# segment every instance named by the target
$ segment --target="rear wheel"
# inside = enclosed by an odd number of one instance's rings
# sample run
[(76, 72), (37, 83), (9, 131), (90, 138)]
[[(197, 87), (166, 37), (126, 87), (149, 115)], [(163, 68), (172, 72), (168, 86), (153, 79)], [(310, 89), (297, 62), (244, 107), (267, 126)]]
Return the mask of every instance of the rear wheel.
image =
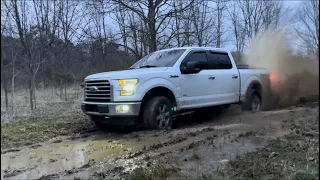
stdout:
[(245, 110), (249, 110), (255, 112), (260, 111), (261, 109), (262, 103), (260, 94), (255, 90), (253, 90), (255, 89), (251, 90), (248, 94), (246, 101), (243, 105), (243, 109)]
[(154, 97), (149, 99), (144, 106), (143, 113), (143, 121), (144, 125), (146, 128), (157, 129), (162, 130), (171, 129), (172, 123), (173, 121), (172, 106), (168, 98), (163, 96), (158, 96), (160, 97)]

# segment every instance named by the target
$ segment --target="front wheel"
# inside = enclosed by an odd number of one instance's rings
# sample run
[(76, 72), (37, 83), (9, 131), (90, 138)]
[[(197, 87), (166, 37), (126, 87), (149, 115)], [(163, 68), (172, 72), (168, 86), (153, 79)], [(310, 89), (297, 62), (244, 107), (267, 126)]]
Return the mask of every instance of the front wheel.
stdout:
[(172, 106), (168, 98), (166, 97), (161, 96), (157, 97), (154, 97), (148, 100), (144, 106), (143, 113), (143, 122), (145, 127), (147, 128), (163, 130), (171, 129), (172, 124), (173, 120), (172, 111)]

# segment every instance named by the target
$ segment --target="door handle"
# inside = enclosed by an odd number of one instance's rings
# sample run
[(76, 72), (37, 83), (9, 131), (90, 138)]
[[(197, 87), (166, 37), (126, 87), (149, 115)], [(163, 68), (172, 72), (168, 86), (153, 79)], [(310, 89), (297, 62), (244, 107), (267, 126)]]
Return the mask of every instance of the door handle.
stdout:
[(215, 76), (209, 76), (209, 78), (207, 79), (214, 80), (215, 78)]
[(238, 78), (238, 75), (233, 75), (232, 78), (234, 79)]
[(180, 76), (176, 75), (170, 75), (170, 78), (178, 78)]

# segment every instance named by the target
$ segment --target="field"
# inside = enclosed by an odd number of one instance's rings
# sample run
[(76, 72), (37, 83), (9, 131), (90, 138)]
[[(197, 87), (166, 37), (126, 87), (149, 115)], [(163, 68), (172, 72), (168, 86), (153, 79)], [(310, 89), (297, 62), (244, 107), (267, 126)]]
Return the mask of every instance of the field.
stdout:
[(43, 91), (38, 92), (37, 110), (32, 113), (28, 110), (28, 100), (24, 92), (17, 94), (15, 114), (11, 110), (6, 112), (2, 97), (1, 106), (1, 178), (23, 179), (28, 178), (53, 179), (60, 178), (89, 179), (114, 178), (135, 180), (143, 179), (223, 179), (317, 179), (319, 163), (319, 116), (318, 103), (311, 103), (270, 111), (256, 113), (242, 112), (237, 106), (233, 106), (224, 112), (214, 115), (209, 119), (191, 114), (182, 115), (178, 120), (178, 127), (170, 131), (153, 131), (136, 128), (122, 128), (112, 131), (99, 131), (80, 110), (81, 96), (81, 90), (69, 89), (67, 101), (61, 100), (58, 95)]

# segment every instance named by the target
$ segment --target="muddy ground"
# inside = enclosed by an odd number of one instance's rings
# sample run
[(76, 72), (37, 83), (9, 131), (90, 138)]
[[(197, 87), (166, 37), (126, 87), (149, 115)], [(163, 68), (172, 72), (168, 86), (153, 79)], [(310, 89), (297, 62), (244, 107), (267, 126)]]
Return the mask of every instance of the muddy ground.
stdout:
[(318, 103), (311, 104), (298, 107), (296, 106), (284, 109), (255, 113), (243, 112), (236, 106), (229, 109), (219, 114), (214, 115), (212, 119), (204, 119), (198, 116), (186, 115), (179, 118), (179, 126), (171, 131), (151, 131), (127, 128), (114, 131), (101, 131), (97, 129), (84, 117), (78, 117), (79, 121), (73, 123), (64, 121), (44, 121), (48, 124), (36, 119), (32, 119), (25, 122), (2, 125), (1, 142), (1, 179), (101, 179), (120, 178), (136, 180), (141, 179), (241, 179), (297, 179), (301, 178), (314, 179), (318, 177), (319, 151), (319, 132), (318, 128), (319, 120), (319, 114)]

